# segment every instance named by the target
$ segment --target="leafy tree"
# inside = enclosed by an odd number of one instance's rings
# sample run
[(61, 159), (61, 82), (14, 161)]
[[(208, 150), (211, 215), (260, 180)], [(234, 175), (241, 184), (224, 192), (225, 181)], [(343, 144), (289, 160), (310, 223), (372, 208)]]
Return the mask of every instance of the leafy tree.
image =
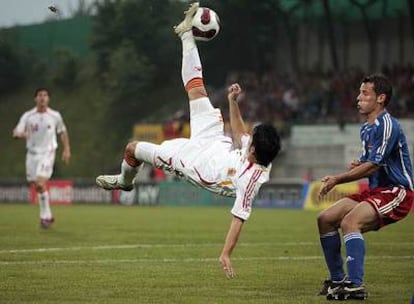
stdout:
[(203, 49), (203, 44), (198, 44), (202, 50), (203, 62), (206, 67), (206, 75), (210, 83), (217, 85), (222, 85), (227, 73), (233, 70), (253, 70), (261, 72), (274, 68), (275, 63), (272, 55), (276, 52), (278, 45), (278, 31), (279, 25), (277, 9), (277, 1), (221, 0), (223, 1), (202, 1), (201, 5), (209, 7), (216, 11), (219, 15), (221, 22), (221, 27), (220, 34)]
[(92, 14), (93, 9), (93, 5), (89, 4), (84, 0), (78, 0), (77, 5), (75, 8), (71, 8), (70, 10), (70, 14), (72, 17), (89, 16)]
[(146, 100), (150, 92), (158, 89), (159, 85), (164, 85), (177, 75), (179, 56), (177, 38), (172, 31), (172, 27), (182, 13), (183, 3), (173, 2), (166, 0), (137, 0), (133, 1), (125, 0), (103, 0), (96, 4), (96, 15), (94, 19), (92, 47), (95, 52), (98, 75), (102, 80), (103, 87), (108, 89), (108, 94), (112, 101), (110, 109), (110, 119), (116, 119), (118, 131), (128, 135), (131, 126), (143, 111), (150, 101)]
[(155, 73), (155, 68), (146, 57), (137, 55), (131, 42), (125, 41), (113, 52), (109, 60), (109, 72), (106, 81), (112, 100), (112, 104), (110, 108), (110, 113), (111, 119), (122, 122), (120, 126), (122, 132), (127, 132), (134, 121), (137, 115), (147, 102), (146, 97), (147, 93), (152, 85)]
[(18, 49), (11, 44), (6, 41), (0, 41), (0, 92), (4, 93), (10, 91), (17, 88), (24, 83), (24, 63), (22, 59), (22, 55)]
[(76, 78), (78, 73), (78, 62), (74, 54), (70, 50), (63, 48), (55, 50), (53, 58), (54, 62), (52, 72), (52, 82), (61, 88), (65, 89), (69, 89), (73, 88), (76, 82)]
[(125, 41), (132, 44), (136, 53), (147, 58), (149, 62), (161, 68), (158, 73), (164, 78), (169, 76), (172, 67), (175, 67), (174, 58), (178, 57), (176, 53), (177, 46), (176, 39), (172, 32), (172, 27), (179, 17), (183, 4), (166, 0), (138, 0), (132, 1), (112, 0), (105, 0), (97, 3), (96, 8), (97, 13), (94, 19), (92, 46), (96, 53), (97, 59), (97, 64), (100, 72), (108, 72), (109, 66), (109, 59), (113, 50), (116, 49)]

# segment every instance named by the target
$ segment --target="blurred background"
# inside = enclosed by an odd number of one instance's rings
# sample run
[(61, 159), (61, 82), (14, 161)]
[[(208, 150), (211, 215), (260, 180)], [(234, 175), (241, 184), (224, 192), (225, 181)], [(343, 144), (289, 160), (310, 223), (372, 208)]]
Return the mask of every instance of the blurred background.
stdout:
[[(412, 151), (414, 140), (414, 2), (409, 0), (222, 0), (218, 1), (201, 1), (201, 5), (214, 9), (221, 18), (221, 33), (211, 42), (198, 44), (204, 68), (204, 76), (213, 105), (221, 108), (227, 119), (226, 87), (233, 82), (239, 82), (245, 91), (241, 104), (243, 115), (250, 125), (260, 122), (271, 122), (281, 130), (284, 142), (282, 155), (275, 161), (272, 179), (280, 185), (302, 185), (279, 195), (299, 195), (303, 185), (326, 174), (343, 170), (347, 162), (359, 156), (359, 127), (361, 120), (355, 109), (360, 80), (364, 75), (379, 72), (388, 76), (393, 82), (395, 94), (388, 110), (402, 121)], [(33, 93), (36, 87), (43, 86), (50, 88), (51, 106), (62, 113), (71, 138), (72, 156), (70, 166), (65, 166), (58, 158), (53, 178), (69, 180), (78, 185), (93, 185), (94, 177), (102, 173), (117, 172), (121, 159), (124, 145), (132, 138), (157, 142), (176, 137), (188, 135), (188, 107), (180, 76), (181, 44), (171, 29), (182, 17), (188, 1), (146, 0), (95, 0), (48, 1), (0, 0), (0, 177), (2, 188), (2, 200), (18, 200), (22, 197), (9, 189), (24, 189), (25, 163), (25, 143), (11, 139), (11, 132), (23, 112), (34, 106)], [(139, 176), (141, 185), (149, 185), (173, 178), (148, 168)], [(54, 4), (59, 10), (55, 13), (47, 9)], [(94, 200), (106, 200), (98, 195)]]

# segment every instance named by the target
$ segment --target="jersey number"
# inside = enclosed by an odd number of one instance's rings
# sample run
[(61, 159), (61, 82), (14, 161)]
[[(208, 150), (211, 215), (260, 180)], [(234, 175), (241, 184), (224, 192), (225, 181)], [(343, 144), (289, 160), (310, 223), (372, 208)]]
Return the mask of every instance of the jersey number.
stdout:
[(31, 132), (36, 132), (40, 129), (39, 128), (38, 124), (31, 124), (30, 126)]

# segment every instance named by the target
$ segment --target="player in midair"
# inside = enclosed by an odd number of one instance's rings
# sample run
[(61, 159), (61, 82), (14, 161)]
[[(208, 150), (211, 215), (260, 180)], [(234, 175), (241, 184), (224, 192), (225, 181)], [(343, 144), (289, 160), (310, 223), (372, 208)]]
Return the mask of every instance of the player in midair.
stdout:
[(121, 189), (128, 190), (132, 189), (133, 180), (140, 166), (144, 162), (174, 173), (195, 185), (221, 195), (235, 197), (235, 202), (231, 211), (232, 219), (222, 252), (219, 259), (225, 273), (229, 277), (234, 277), (235, 274), (231, 264), (230, 257), (239, 237), (244, 221), (249, 218), (251, 211), (251, 204), (261, 185), (269, 180), (271, 163), (280, 150), (280, 138), (275, 128), (270, 125), (258, 125), (253, 129), (252, 136), (248, 133), (239, 110), (238, 97), (241, 93), (241, 87), (237, 84), (231, 85), (228, 89), (228, 98), (233, 139), (224, 136), (224, 127), (223, 120), (220, 110), (212, 106), (203, 83), (202, 68), (196, 44), (191, 30), (192, 26), (192, 19), (200, 4), (194, 2), (186, 13), (184, 21), (175, 27), (175, 31), (182, 40), (182, 79), (189, 98), (191, 135), (189, 139), (182, 138), (166, 141), (159, 145), (146, 142), (131, 142), (126, 147), (120, 175), (106, 175), (98, 176), (96, 181), (99, 186), (106, 189)]
[[(358, 161), (353, 161), (348, 171), (341, 174), (323, 177), (320, 191), (320, 197), (324, 196), (336, 185), (353, 181), (367, 177), (369, 178), (369, 189), (360, 193), (354, 194), (341, 199), (320, 214), (318, 218), (318, 225), (321, 244), (330, 274), (330, 279), (326, 281), (320, 293), (326, 295), (328, 299), (364, 299), (368, 296), (363, 283), (365, 248), (365, 242), (362, 234), (370, 231), (374, 231), (403, 219), (410, 211), (414, 199), (412, 169), (412, 165), (405, 136), (398, 121), (387, 112), (386, 107), (392, 96), (392, 87), (388, 79), (381, 75), (371, 75), (362, 80), (359, 94), (357, 98), (357, 106), (359, 113), (366, 117), (366, 122), (362, 125), (360, 133), (362, 144), (362, 153)], [(349, 276), (345, 275), (341, 253), (341, 241), (338, 229), (341, 228), (346, 249), (346, 261)]]
[(34, 98), (36, 103), (36, 107), (24, 113), (13, 131), (13, 138), (25, 138), (27, 151), (26, 158), (26, 177), (29, 182), (35, 184), (40, 211), (40, 223), (42, 228), (47, 228), (55, 221), (50, 208), (49, 197), (46, 186), (46, 183), (52, 175), (55, 158), (55, 152), (58, 145), (57, 143), (56, 134), (59, 134), (63, 145), (62, 159), (64, 163), (68, 163), (71, 155), (69, 139), (68, 133), (60, 113), (48, 107), (50, 98), (48, 89), (44, 88), (39, 88), (35, 91)]

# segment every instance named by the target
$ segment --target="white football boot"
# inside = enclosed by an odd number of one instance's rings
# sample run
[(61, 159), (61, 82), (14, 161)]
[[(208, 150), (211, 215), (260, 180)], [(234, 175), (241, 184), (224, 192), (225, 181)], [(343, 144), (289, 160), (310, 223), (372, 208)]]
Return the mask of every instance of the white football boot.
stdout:
[(190, 3), (189, 9), (184, 12), (185, 16), (184, 20), (179, 24), (173, 27), (176, 34), (180, 37), (186, 32), (191, 30), (192, 28), (192, 22), (193, 18), (197, 11), (199, 7), (199, 2), (195, 2), (191, 4)]
[(120, 189), (126, 191), (131, 191), (133, 188), (133, 184), (129, 185), (127, 185), (119, 183), (118, 179), (119, 175), (101, 175), (96, 178), (96, 184), (100, 187), (106, 190), (111, 190)]

